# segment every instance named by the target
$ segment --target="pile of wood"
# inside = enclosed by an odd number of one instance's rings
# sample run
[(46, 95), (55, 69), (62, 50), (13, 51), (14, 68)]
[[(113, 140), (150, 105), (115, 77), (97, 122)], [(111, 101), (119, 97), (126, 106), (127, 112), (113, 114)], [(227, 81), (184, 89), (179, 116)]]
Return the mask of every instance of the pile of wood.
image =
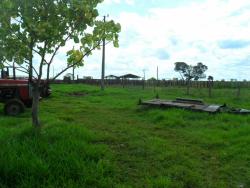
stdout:
[(171, 108), (173, 107), (178, 108), (191, 110), (196, 111), (200, 111), (212, 113), (222, 112), (226, 112), (240, 114), (250, 114), (250, 110), (242, 109), (231, 108), (226, 106), (224, 103), (224, 105), (212, 104), (205, 104), (202, 100), (198, 99), (190, 99), (176, 98), (176, 100), (170, 100), (154, 99), (146, 101), (141, 101), (141, 105), (151, 106), (154, 107), (158, 107)]

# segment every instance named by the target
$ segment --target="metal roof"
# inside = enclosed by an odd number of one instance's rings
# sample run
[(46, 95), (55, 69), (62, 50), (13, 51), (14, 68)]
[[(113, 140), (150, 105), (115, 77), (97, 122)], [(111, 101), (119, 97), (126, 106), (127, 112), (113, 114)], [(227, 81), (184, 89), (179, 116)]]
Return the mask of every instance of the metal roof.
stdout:
[(126, 74), (119, 77), (122, 78), (141, 78), (141, 77), (136, 75), (130, 74)]

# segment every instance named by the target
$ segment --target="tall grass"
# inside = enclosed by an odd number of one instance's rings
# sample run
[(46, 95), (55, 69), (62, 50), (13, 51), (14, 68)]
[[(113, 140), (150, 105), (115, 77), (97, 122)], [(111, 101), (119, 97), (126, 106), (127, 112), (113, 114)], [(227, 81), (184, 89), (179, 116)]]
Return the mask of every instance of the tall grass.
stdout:
[(234, 90), (226, 89), (214, 89), (212, 98), (208, 98), (208, 91), (204, 89), (200, 90), (193, 89), (190, 96), (185, 96), (186, 88), (157, 88), (155, 93), (153, 88), (142, 89), (137, 87), (128, 87), (124, 89), (117, 87), (109, 87), (104, 91), (100, 91), (98, 87), (77, 84), (73, 85), (53, 85), (53, 94), (50, 98), (41, 101), (40, 113), (43, 126), (40, 133), (32, 130), (29, 109), (23, 114), (15, 118), (5, 117), (1, 109), (0, 114), (0, 187), (193, 187), (250, 187), (250, 168), (249, 164), (250, 156), (250, 116), (244, 116), (229, 114), (212, 114), (175, 109), (166, 110), (141, 108), (137, 104), (140, 97), (142, 100), (154, 98), (158, 92), (160, 98), (173, 99), (177, 97), (183, 97), (200, 98), (209, 103), (221, 104), (226, 103), (234, 107), (250, 108), (250, 89), (242, 89), (240, 98), (236, 97)]

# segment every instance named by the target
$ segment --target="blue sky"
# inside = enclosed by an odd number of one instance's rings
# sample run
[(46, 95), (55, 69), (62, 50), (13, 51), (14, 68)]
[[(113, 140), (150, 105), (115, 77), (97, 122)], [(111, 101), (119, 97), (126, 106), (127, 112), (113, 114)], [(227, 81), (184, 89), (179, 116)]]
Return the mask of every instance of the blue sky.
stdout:
[(146, 15), (148, 10), (152, 8), (157, 8), (161, 7), (170, 8), (174, 8), (180, 6), (185, 6), (194, 3), (198, 2), (202, 2), (205, 0), (126, 0), (105, 0), (103, 4), (99, 6), (100, 13), (104, 13), (107, 12), (113, 15), (119, 15), (120, 12), (125, 12), (123, 11), (130, 12), (135, 12), (142, 15)]
[[(105, 0), (102, 4), (98, 6), (100, 15), (109, 15), (108, 19), (112, 19), (118, 22), (122, 25), (122, 31), (120, 34), (120, 48), (117, 49), (108, 44), (106, 54), (106, 75), (110, 74), (119, 75), (130, 73), (136, 74), (142, 76), (144, 68), (146, 71), (146, 78), (156, 77), (156, 70), (158, 65), (161, 79), (177, 78), (180, 76), (174, 70), (174, 63), (177, 61), (183, 61), (189, 64), (195, 64), (201, 61), (208, 66), (207, 75), (212, 75), (216, 80), (227, 79), (250, 80), (250, 0), (144, 0)], [(85, 66), (75, 71), (80, 77), (85, 76), (92, 76), (96, 78), (100, 78), (101, 72), (101, 51), (95, 51), (93, 55), (86, 60)], [(56, 59), (59, 63), (65, 61), (64, 50), (62, 50)], [(59, 71), (62, 67), (56, 67)]]

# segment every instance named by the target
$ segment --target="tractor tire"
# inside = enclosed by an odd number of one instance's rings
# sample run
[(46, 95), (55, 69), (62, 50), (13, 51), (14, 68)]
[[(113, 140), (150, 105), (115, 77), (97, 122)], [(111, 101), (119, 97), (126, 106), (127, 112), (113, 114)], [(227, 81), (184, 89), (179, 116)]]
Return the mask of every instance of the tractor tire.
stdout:
[(24, 112), (24, 107), (25, 109), (23, 102), (17, 99), (12, 99), (7, 102), (6, 103), (4, 107), (4, 111), (6, 115), (12, 116), (16, 116), (23, 112)]

